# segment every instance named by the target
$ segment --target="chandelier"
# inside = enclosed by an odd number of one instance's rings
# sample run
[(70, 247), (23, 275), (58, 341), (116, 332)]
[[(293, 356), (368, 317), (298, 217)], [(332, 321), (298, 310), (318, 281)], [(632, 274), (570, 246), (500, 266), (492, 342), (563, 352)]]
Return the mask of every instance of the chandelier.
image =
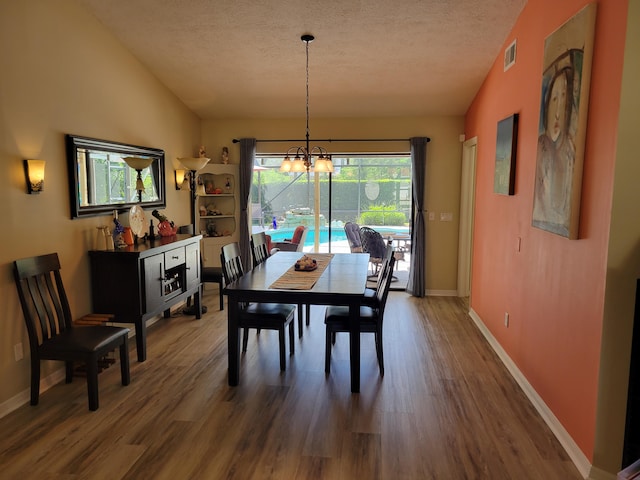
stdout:
[[(310, 147), (309, 132), (309, 43), (313, 41), (315, 37), (309, 34), (301, 35), (301, 40), (305, 43), (306, 49), (306, 146), (291, 147), (287, 151), (280, 167), (280, 171), (285, 172), (325, 172), (330, 173), (334, 171), (331, 157), (325, 148), (318, 146)], [(291, 158), (292, 151), (295, 151), (295, 158)], [(312, 160), (315, 154), (315, 162)]]

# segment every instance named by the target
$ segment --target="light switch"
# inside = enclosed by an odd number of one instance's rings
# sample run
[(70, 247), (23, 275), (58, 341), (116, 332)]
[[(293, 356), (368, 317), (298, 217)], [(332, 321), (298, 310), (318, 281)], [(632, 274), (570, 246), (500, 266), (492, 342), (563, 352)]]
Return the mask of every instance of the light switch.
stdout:
[(442, 221), (451, 222), (453, 219), (452, 213), (450, 212), (444, 212), (440, 213), (440, 221)]
[(435, 212), (429, 212), (428, 219), (429, 217), (429, 221), (434, 221), (435, 219)]

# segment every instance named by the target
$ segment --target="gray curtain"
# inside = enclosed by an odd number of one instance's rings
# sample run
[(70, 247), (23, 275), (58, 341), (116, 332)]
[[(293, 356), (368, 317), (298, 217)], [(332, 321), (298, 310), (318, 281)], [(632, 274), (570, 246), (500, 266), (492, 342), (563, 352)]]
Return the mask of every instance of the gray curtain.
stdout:
[(256, 138), (241, 138), (240, 143), (239, 187), (240, 199), (239, 238), (240, 251), (243, 263), (244, 270), (247, 271), (251, 269), (251, 263), (250, 239), (248, 211), (248, 207), (252, 182), (253, 166), (255, 162), (256, 146)]
[(411, 260), (406, 291), (413, 296), (417, 297), (421, 297), (425, 296), (425, 230), (424, 207), (425, 180), (426, 164), (426, 157), (427, 143), (431, 140), (427, 137), (413, 137), (409, 140), (411, 145), (412, 176), (413, 213), (411, 235)]

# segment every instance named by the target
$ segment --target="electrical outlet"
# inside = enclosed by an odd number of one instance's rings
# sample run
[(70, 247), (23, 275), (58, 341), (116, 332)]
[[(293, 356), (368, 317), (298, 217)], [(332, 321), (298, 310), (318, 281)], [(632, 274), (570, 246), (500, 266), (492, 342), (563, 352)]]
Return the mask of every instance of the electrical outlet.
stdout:
[(15, 360), (16, 362), (22, 359), (23, 357), (23, 347), (22, 343), (19, 343), (14, 345), (14, 352)]
[(505, 327), (509, 327), (509, 313), (507, 312), (505, 312), (504, 319), (504, 323)]

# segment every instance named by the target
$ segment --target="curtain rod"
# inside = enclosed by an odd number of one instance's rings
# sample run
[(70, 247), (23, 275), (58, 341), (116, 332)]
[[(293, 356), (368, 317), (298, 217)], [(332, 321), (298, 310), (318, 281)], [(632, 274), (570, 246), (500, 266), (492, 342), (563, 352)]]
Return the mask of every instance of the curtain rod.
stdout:
[[(387, 142), (410, 141), (409, 137), (402, 139), (313, 139), (310, 141), (319, 142), (383, 142)], [(273, 139), (268, 139), (260, 140), (256, 139), (256, 142), (269, 143), (282, 143), (301, 142), (305, 142), (306, 140), (285, 139), (281, 140)], [(233, 139), (233, 143), (238, 143), (241, 141), (238, 139)], [(430, 138), (426, 136), (426, 141), (430, 143)]]

